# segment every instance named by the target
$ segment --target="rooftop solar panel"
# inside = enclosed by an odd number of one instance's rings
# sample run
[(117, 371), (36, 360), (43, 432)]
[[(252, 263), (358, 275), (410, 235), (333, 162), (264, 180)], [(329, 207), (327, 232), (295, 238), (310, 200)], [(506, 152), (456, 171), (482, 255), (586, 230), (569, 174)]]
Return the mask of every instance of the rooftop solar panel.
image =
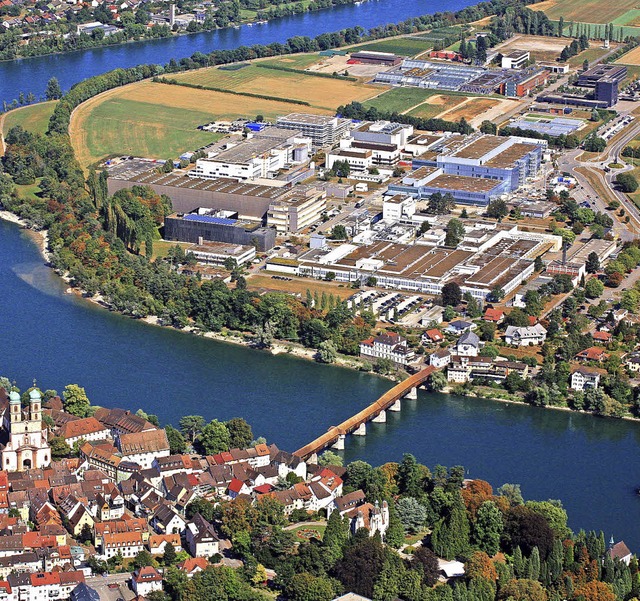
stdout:
[(224, 225), (234, 225), (238, 220), (232, 219), (224, 218), (205, 215), (192, 214), (184, 215), (184, 220)]

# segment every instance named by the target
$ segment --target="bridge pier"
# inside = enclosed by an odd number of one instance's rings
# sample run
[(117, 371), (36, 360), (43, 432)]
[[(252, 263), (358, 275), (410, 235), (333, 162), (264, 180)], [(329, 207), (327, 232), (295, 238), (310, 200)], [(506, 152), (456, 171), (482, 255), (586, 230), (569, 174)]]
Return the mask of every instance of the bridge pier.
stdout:
[(386, 411), (382, 410), (377, 416), (372, 419), (372, 422), (377, 423), (386, 423)]
[(366, 436), (366, 423), (364, 422), (355, 430), (351, 433), (355, 436)]
[(412, 400), (416, 400), (417, 398), (417, 387), (414, 387), (409, 390), (405, 396), (405, 398)]
[(337, 440), (332, 446), (333, 449), (340, 450), (344, 450), (345, 446), (345, 435), (340, 435)]
[(401, 410), (401, 400), (399, 399), (388, 408), (388, 411), (396, 412), (400, 412)]

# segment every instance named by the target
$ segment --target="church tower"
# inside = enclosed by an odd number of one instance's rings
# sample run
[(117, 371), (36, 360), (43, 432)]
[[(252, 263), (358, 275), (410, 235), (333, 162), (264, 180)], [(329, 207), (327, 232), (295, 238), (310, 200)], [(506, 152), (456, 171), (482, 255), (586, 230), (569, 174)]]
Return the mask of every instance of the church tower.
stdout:
[(39, 424), (42, 420), (41, 399), (40, 393), (36, 388), (30, 392), (30, 397), (29, 418), (30, 420)]
[(9, 396), (10, 404), (10, 421), (12, 431), (13, 429), (13, 425), (22, 422), (22, 412), (21, 401), (19, 393), (12, 391)]

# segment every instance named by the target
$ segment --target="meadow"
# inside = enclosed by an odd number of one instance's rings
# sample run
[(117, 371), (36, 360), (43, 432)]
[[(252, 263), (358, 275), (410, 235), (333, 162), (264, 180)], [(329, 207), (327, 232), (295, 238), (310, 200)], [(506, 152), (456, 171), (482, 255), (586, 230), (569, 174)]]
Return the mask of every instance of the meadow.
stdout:
[[(289, 103), (237, 96), (220, 92), (200, 90), (145, 81), (112, 90), (93, 98), (76, 109), (71, 120), (71, 138), (78, 160), (85, 167), (109, 156), (124, 154), (154, 158), (175, 158), (185, 151), (193, 150), (219, 139), (221, 135), (197, 130), (197, 126), (216, 120), (232, 120), (239, 117), (254, 118), (258, 113), (269, 119), (292, 112), (296, 106)], [(305, 112), (327, 113), (331, 111), (304, 106)]]
[[(342, 79), (318, 76), (300, 71), (282, 71), (268, 68), (269, 63), (257, 63), (235, 70), (224, 70), (217, 67), (201, 69), (175, 75), (171, 78), (181, 82), (211, 87), (228, 89), (238, 92), (246, 92), (279, 98), (306, 101), (313, 107), (326, 110), (334, 110), (339, 106), (354, 101), (363, 101), (381, 92), (380, 87)], [(277, 66), (285, 67), (284, 63)]]
[(12, 110), (2, 116), (2, 131), (5, 136), (10, 129), (18, 125), (22, 126), (24, 129), (33, 133), (45, 133), (48, 126), (49, 119), (56, 105), (56, 101), (51, 101), (27, 106)]
[(439, 91), (416, 88), (406, 87), (398, 87), (387, 91), (363, 103), (366, 108), (374, 107), (380, 111), (403, 113), (423, 103), (433, 96)]

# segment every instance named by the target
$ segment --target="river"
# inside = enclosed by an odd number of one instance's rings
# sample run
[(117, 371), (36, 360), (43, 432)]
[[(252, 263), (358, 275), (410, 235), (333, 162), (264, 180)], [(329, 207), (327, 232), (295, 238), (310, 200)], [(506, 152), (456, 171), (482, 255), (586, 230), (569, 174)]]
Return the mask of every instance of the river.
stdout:
[(448, 0), (445, 7), (439, 0), (369, 0), (358, 5), (341, 5), (331, 9), (304, 13), (272, 20), (265, 24), (232, 28), (155, 40), (135, 42), (114, 46), (97, 48), (62, 54), (0, 62), (0, 102), (16, 100), (21, 92), (32, 92), (38, 97), (43, 95), (48, 79), (55, 76), (65, 91), (80, 80), (115, 69), (150, 63), (165, 64), (172, 58), (178, 59), (189, 56), (198, 51), (207, 53), (217, 49), (231, 49), (242, 45), (265, 44), (285, 41), (289, 38), (298, 35), (313, 37), (317, 35), (359, 25), (366, 29), (442, 10), (454, 11), (475, 4), (477, 0)]
[[(387, 380), (337, 367), (320, 365), (288, 356), (277, 356), (149, 325), (116, 315), (65, 292), (66, 284), (45, 266), (28, 233), (0, 220), (0, 374), (13, 378), (23, 390), (36, 378), (40, 387), (61, 390), (69, 382), (83, 385), (94, 404), (144, 410), (159, 415), (161, 423), (175, 423), (184, 414), (203, 414), (207, 419), (243, 416), (253, 425), (254, 433), (292, 451), (376, 399), (392, 385)], [(571, 413), (446, 395), (431, 395), (421, 390), (417, 401), (403, 401), (402, 413), (388, 413), (387, 424), (369, 424), (367, 437), (348, 437), (345, 460), (363, 459), (375, 465), (398, 460), (408, 451), (428, 466), (464, 464), (470, 477), (483, 478), (495, 486), (508, 482), (520, 483), (526, 499), (560, 498), (569, 512), (571, 528), (604, 529), (607, 538), (624, 539), (634, 551), (640, 550), (640, 499), (633, 489), (640, 484), (640, 467), (636, 461), (640, 446), (640, 424)]]

